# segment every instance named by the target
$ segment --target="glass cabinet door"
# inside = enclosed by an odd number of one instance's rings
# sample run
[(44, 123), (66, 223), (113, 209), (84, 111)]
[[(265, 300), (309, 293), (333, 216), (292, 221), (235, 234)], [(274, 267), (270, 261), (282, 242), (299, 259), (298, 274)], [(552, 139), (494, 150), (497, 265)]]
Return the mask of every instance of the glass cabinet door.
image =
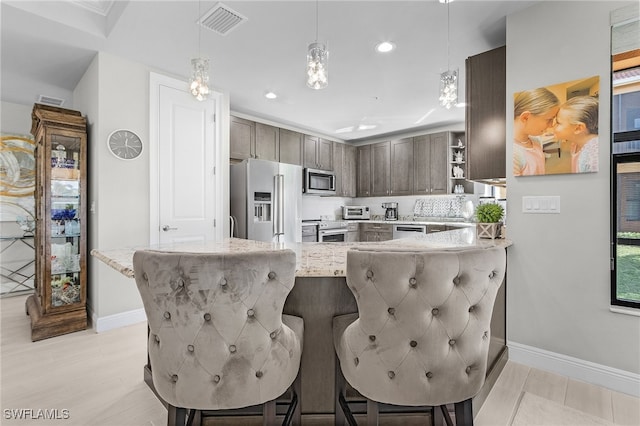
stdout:
[(83, 248), (84, 240), (82, 236), (84, 214), (83, 210), (82, 187), (83, 183), (81, 179), (83, 137), (71, 134), (64, 134), (60, 133), (51, 133), (49, 141), (50, 161), (50, 180), (49, 213), (44, 219), (50, 223), (46, 228), (50, 233), (50, 287), (46, 299), (49, 306), (55, 308), (84, 302), (82, 280), (83, 282)]

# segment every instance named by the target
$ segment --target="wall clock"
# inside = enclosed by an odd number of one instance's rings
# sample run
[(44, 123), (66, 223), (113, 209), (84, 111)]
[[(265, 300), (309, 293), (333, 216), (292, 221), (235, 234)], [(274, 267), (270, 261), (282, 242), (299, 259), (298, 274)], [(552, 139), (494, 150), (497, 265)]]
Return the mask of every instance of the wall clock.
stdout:
[(143, 148), (143, 144), (139, 136), (131, 131), (123, 129), (118, 129), (110, 134), (107, 140), (107, 145), (110, 152), (119, 159), (128, 160), (133, 160), (141, 155)]

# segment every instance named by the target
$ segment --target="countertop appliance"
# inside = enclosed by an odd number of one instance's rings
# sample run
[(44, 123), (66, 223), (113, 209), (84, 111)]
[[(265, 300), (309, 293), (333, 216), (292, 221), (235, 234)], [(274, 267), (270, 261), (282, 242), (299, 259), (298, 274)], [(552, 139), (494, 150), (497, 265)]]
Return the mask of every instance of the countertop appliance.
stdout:
[(307, 168), (304, 169), (303, 188), (304, 194), (321, 195), (327, 196), (336, 194), (336, 177), (334, 172), (330, 171)]
[(382, 208), (385, 209), (385, 220), (398, 220), (398, 203), (396, 202), (389, 202), (385, 203), (382, 203)]
[(408, 237), (415, 235), (418, 233), (427, 234), (427, 225), (422, 224), (420, 225), (400, 224), (396, 224), (393, 227), (392, 239), (396, 239)]
[(370, 220), (370, 208), (366, 206), (342, 206), (342, 218), (345, 220)]
[(318, 226), (318, 242), (347, 242), (347, 237), (348, 231), (347, 222), (343, 221), (321, 221)]
[(301, 242), (302, 236), (301, 218), (302, 206), (302, 195), (300, 189), (302, 185), (302, 166), (255, 159), (248, 159), (230, 166), (230, 211), (235, 220), (238, 237), (253, 240), (271, 242)]
[(318, 242), (318, 230), (319, 220), (302, 220), (302, 242)]

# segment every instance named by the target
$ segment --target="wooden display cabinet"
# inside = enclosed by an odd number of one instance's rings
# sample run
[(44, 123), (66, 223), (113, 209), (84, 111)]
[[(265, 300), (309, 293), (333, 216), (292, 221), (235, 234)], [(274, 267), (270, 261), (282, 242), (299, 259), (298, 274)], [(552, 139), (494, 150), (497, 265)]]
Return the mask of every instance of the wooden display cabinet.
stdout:
[(31, 339), (35, 341), (80, 330), (87, 329), (86, 292), (86, 217), (86, 188), (87, 184), (86, 151), (87, 147), (86, 120), (79, 112), (35, 103), (32, 113), (32, 132), (36, 142), (35, 156), (36, 162), (36, 188), (35, 192), (36, 210), (35, 246), (36, 253), (35, 292), (26, 300), (26, 310), (31, 320)]

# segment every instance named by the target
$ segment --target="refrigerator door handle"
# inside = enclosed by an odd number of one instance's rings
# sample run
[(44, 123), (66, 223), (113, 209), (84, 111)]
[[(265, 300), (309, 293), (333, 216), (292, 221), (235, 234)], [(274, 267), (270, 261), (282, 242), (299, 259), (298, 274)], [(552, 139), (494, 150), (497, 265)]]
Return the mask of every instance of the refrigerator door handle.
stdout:
[(284, 175), (280, 174), (274, 176), (274, 221), (274, 235), (277, 236), (284, 235)]

